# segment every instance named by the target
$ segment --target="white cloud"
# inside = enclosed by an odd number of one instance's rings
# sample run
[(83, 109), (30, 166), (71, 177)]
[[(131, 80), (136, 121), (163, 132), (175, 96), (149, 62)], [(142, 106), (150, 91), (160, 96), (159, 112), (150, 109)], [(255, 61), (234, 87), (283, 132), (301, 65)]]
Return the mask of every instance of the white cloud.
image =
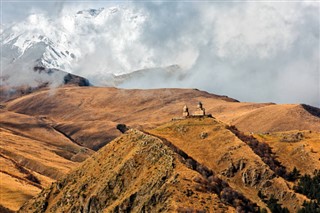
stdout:
[[(54, 35), (63, 43), (68, 40), (77, 57), (73, 66), (73, 72), (86, 77), (98, 77), (110, 73), (118, 74), (145, 68), (167, 66), (173, 64), (178, 64), (185, 69), (187, 76), (182, 82), (175, 79), (160, 81), (153, 81), (152, 87), (196, 87), (215, 93), (225, 94), (246, 101), (303, 102), (320, 106), (319, 81), (319, 3), (299, 2), (153, 2), (129, 2), (109, 9), (110, 5), (106, 5), (106, 10), (93, 19), (81, 18), (74, 19), (73, 15), (79, 10), (89, 6), (81, 4), (65, 4), (59, 8), (59, 17), (54, 19), (55, 26), (48, 22), (49, 18), (36, 19), (31, 16), (29, 21), (34, 24), (36, 29), (45, 29), (45, 33)], [(54, 27), (59, 27), (67, 33), (55, 35)], [(136, 86), (132, 81), (130, 87), (142, 87), (138, 81)], [(149, 79), (157, 79), (153, 76)]]

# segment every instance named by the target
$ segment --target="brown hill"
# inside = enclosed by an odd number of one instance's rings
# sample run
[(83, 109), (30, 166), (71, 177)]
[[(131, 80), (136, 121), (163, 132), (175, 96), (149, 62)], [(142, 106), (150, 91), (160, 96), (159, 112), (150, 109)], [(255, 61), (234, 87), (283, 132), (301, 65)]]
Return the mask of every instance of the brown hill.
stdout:
[(288, 105), (282, 104), (284, 105), (272, 105), (256, 109), (241, 116), (237, 117), (233, 119), (232, 124), (236, 126), (243, 131), (254, 132), (274, 132), (294, 130), (309, 130), (320, 131), (320, 116), (314, 116), (303, 107), (303, 105), (294, 105), (292, 104)]
[(174, 117), (179, 116), (182, 112), (182, 107), (186, 104), (191, 107), (191, 111), (195, 110), (195, 106), (198, 101), (202, 101), (208, 112), (213, 114), (213, 116), (226, 123), (236, 125), (241, 131), (258, 132), (268, 132), (294, 130), (309, 130), (320, 131), (320, 118), (311, 114), (300, 105), (280, 105), (270, 104), (240, 103), (233, 99), (227, 97), (210, 94), (206, 92), (190, 89), (166, 89), (144, 90), (129, 90), (110, 88), (104, 88), (88, 87), (84, 88), (74, 87), (68, 87), (66, 88), (61, 88), (51, 91), (42, 91), (22, 97), (6, 103), (7, 109), (13, 111), (34, 116), (44, 116), (48, 117), (55, 122), (56, 129), (68, 135), (76, 142), (92, 149), (97, 150), (117, 136), (119, 136), (119, 132), (115, 131), (115, 126), (120, 123), (124, 123), (132, 127), (139, 128), (154, 127), (167, 121)]
[(47, 187), (53, 181), (70, 171), (70, 169), (75, 167), (82, 161), (88, 157), (93, 151), (75, 144), (60, 133), (56, 131), (48, 124), (43, 119), (1, 110), (0, 117), (0, 176), (0, 195), (1, 193), (0, 205), (8, 208), (12, 210), (16, 210), (27, 200), (39, 193), (43, 187)]
[(19, 98), (7, 103), (7, 109), (18, 113), (36, 116), (44, 116), (50, 118), (55, 124), (55, 128), (71, 137), (75, 141), (92, 149), (97, 150), (120, 134), (115, 128), (118, 123), (124, 123), (130, 126), (137, 127), (153, 127), (169, 120), (175, 116), (181, 114), (181, 109), (185, 102), (190, 103), (197, 103), (197, 100), (204, 98), (217, 102), (236, 101), (230, 98), (219, 96), (196, 90), (172, 89), (144, 90), (126, 90), (111, 88), (98, 88), (92, 87), (88, 88), (70, 87), (60, 88), (53, 91), (42, 91)]
[[(268, 197), (275, 196), (283, 206), (287, 208), (292, 212), (296, 212), (301, 206), (305, 197), (296, 193), (292, 190), (292, 184), (282, 177), (278, 175), (277, 168), (275, 169), (269, 160), (265, 160), (267, 149), (261, 151), (263, 155), (259, 156), (257, 150), (247, 144), (246, 141), (241, 140), (231, 131), (227, 129), (225, 124), (210, 118), (204, 119), (191, 118), (184, 120), (172, 122), (148, 131), (155, 136), (166, 139), (185, 152), (200, 163), (216, 172), (219, 177), (230, 184), (234, 188), (262, 207), (266, 205), (258, 195), (259, 191), (264, 195)], [(316, 167), (320, 166), (318, 161)]]
[[(3, 102), (0, 120), (1, 163), (2, 175), (1, 200), (0, 205), (15, 210), (25, 201), (39, 192), (42, 187), (46, 186), (74, 168), (83, 160), (112, 140), (121, 134), (116, 128), (117, 124), (122, 124), (139, 129), (153, 128), (165, 123), (175, 117), (179, 117), (182, 113), (182, 107), (187, 103), (192, 113), (198, 101), (202, 101), (208, 113), (212, 113), (214, 117), (228, 124), (233, 124), (242, 131), (253, 132), (258, 139), (267, 142), (277, 154), (281, 163), (291, 170), (290, 160), (283, 151), (288, 151), (296, 158), (291, 161), (303, 172), (311, 173), (314, 168), (318, 168), (318, 146), (315, 139), (319, 136), (316, 132), (320, 132), (320, 126), (319, 109), (304, 105), (284, 105), (248, 103), (241, 103), (225, 96), (220, 96), (193, 89), (126, 90), (113, 88), (81, 87), (64, 87), (53, 90), (44, 89), (7, 102)], [(303, 140), (298, 143), (292, 144), (290, 149), (286, 147), (286, 143), (278, 143), (279, 136), (271, 135), (277, 131), (286, 131), (310, 130), (314, 131)], [(252, 190), (249, 198), (262, 205), (256, 198), (256, 191)], [(309, 156), (300, 161), (296, 160), (305, 150)], [(316, 166), (306, 166), (310, 159)], [(303, 144), (308, 147), (302, 149)], [(18, 181), (19, 185), (15, 185)]]
[[(42, 192), (35, 198), (26, 203), (20, 210), (20, 212), (137, 212), (195, 212), (196, 210), (200, 212), (234, 212), (236, 207), (246, 209), (254, 209), (254, 204), (249, 201), (240, 195), (238, 201), (233, 203), (233, 198), (228, 202), (222, 195), (228, 191), (237, 193), (225, 183), (222, 184), (221, 180), (217, 178), (211, 181), (215, 183), (211, 191), (207, 186), (209, 184), (206, 177), (194, 168), (188, 168), (186, 165), (186, 159), (181, 156), (168, 147), (159, 139), (135, 130), (130, 130), (129, 133), (115, 140), (100, 150), (75, 171), (71, 173), (64, 179), (55, 183), (48, 189)], [(211, 175), (211, 179), (215, 175)]]
[(275, 196), (283, 206), (294, 212), (301, 207), (306, 197), (292, 190), (293, 183), (276, 174), (272, 167), (245, 142), (240, 139), (222, 123), (212, 118), (192, 118), (183, 120), (177, 120), (149, 130), (145, 133), (135, 130), (130, 130), (125, 134), (108, 144), (87, 160), (77, 169), (42, 192), (36, 197), (28, 202), (21, 208), (19, 212), (160, 212), (258, 212), (262, 208), (266, 208), (267, 204), (259, 196), (259, 192), (268, 197)]
[(263, 133), (265, 134), (260, 133), (254, 135), (259, 141), (267, 143), (277, 155), (279, 160), (283, 165), (291, 171), (295, 166), (302, 173), (313, 174), (315, 169), (320, 170), (320, 134), (319, 132), (305, 131), (285, 131), (287, 132)]

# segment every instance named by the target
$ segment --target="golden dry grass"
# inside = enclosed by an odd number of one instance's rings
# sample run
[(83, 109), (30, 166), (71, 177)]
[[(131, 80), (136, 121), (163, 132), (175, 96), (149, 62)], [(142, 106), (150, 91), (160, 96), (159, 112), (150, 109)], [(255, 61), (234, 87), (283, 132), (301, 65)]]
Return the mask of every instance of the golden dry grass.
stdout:
[[(178, 161), (176, 155), (158, 139), (147, 135), (135, 130), (130, 130), (129, 133), (118, 138), (100, 150), (86, 161), (83, 165), (73, 172), (68, 175), (65, 179), (53, 184), (51, 188), (44, 191), (38, 197), (31, 200), (22, 208), (21, 212), (32, 212), (36, 211), (55, 212), (70, 212), (72, 208), (75, 211), (82, 209), (87, 210), (89, 207), (92, 211), (103, 212), (112, 212), (116, 209), (123, 209), (130, 208), (130, 212), (139, 212), (143, 211), (150, 212), (177, 212), (177, 208), (191, 208), (194, 210), (205, 210), (209, 212), (234, 212), (234, 208), (225, 204), (219, 200), (216, 194), (200, 192), (195, 189), (197, 184), (192, 180), (200, 174), (188, 168)], [(45, 202), (49, 203), (45, 210), (41, 208)], [(186, 195), (187, 190), (191, 190), (193, 195)]]
[(198, 101), (202, 101), (207, 112), (213, 114), (213, 116), (226, 123), (236, 125), (241, 131), (252, 132), (284, 131), (291, 130), (307, 130), (320, 131), (320, 118), (312, 115), (305, 110), (301, 105), (284, 105), (248, 103), (237, 102), (233, 99), (193, 89), (165, 89), (143, 90), (130, 90), (111, 88), (85, 87), (65, 87), (52, 90), (45, 90), (30, 94), (5, 103), (7, 110), (34, 116), (45, 116), (51, 119), (59, 128), (70, 136), (76, 141), (85, 146), (97, 150), (120, 134), (114, 127), (119, 123), (124, 123), (135, 128), (151, 128), (169, 121), (172, 117), (182, 116), (182, 108), (186, 103), (189, 107), (191, 112), (195, 111)]
[[(301, 205), (305, 197), (297, 194), (290, 188), (288, 183), (282, 177), (274, 178), (272, 169), (262, 161), (260, 157), (256, 155), (250, 147), (240, 140), (231, 132), (225, 128), (225, 124), (212, 118), (192, 118), (183, 120), (175, 121), (169, 123), (147, 131), (155, 135), (165, 138), (170, 141), (185, 152), (198, 161), (210, 168), (218, 174), (234, 188), (241, 192), (250, 199), (259, 204), (259, 206), (265, 207), (265, 205), (258, 196), (258, 191), (260, 190), (267, 195), (275, 194), (282, 204), (292, 211), (296, 211)], [(235, 165), (241, 161), (245, 162), (245, 168), (231, 176), (226, 175), (226, 171), (230, 168), (232, 164)], [(252, 177), (256, 176), (258, 180), (252, 183), (244, 183), (243, 178), (244, 173), (248, 174)], [(204, 133), (208, 136), (201, 138)]]
[(0, 205), (4, 206), (12, 210), (17, 211), (23, 203), (30, 199), (41, 191), (40, 189), (23, 181), (1, 172), (0, 173)]
[[(285, 132), (280, 132), (265, 134), (255, 134), (254, 136), (260, 141), (265, 142), (271, 146), (273, 151), (278, 157), (279, 161), (291, 171), (295, 167), (303, 174), (307, 173), (312, 175), (315, 169), (320, 170), (320, 132), (304, 131), (287, 131)], [(303, 135), (301, 140), (295, 140), (298, 133)]]
[[(21, 205), (29, 199), (39, 193), (42, 187), (47, 187), (55, 180), (60, 178), (78, 165), (78, 161), (84, 160), (88, 156), (94, 152), (88, 150), (84, 152), (82, 147), (78, 146), (47, 126), (40, 120), (31, 116), (23, 115), (6, 111), (1, 111), (0, 120), (0, 172), (1, 176), (0, 181), (1, 188), (0, 195), (0, 205), (8, 208), (12, 210), (18, 210)], [(29, 174), (37, 178), (41, 182), (39, 184), (30, 180)]]
[[(0, 139), (1, 147), (1, 153), (5, 156), (18, 162), (38, 178), (43, 186), (60, 177), (76, 166), (78, 162), (83, 160), (94, 152), (82, 146), (97, 150), (121, 134), (115, 127), (119, 122), (138, 129), (154, 128), (167, 122), (172, 118), (181, 116), (183, 107), (186, 103), (192, 113), (195, 109), (198, 101), (202, 101), (207, 112), (227, 124), (235, 124), (241, 131), (260, 133), (293, 130), (311, 130), (320, 132), (320, 118), (312, 115), (300, 105), (278, 105), (267, 103), (243, 103), (237, 102), (233, 99), (193, 89), (166, 89), (144, 90), (128, 90), (112, 88), (84, 87), (59, 87), (54, 90), (43, 90), (3, 103), (4, 109), (1, 110), (0, 121), (1, 135)], [(198, 160), (221, 172), (221, 166), (207, 159), (221, 157), (222, 153), (232, 151), (230, 147), (216, 144), (210, 148), (205, 143), (200, 146), (190, 141), (188, 152), (193, 153), (201, 153), (202, 158)], [(223, 128), (223, 124), (217, 124), (221, 130), (211, 131), (212, 140), (231, 143), (231, 147), (241, 146), (241, 142)], [(1, 167), (4, 171), (25, 179), (25, 175), (18, 172), (10, 161), (0, 158)], [(238, 159), (245, 153), (251, 158), (261, 162), (247, 147), (241, 147), (238, 152), (233, 151), (234, 159)], [(314, 138), (314, 142), (307, 142), (306, 152), (313, 150), (310, 154), (312, 162), (316, 162), (318, 147)], [(292, 150), (282, 145), (273, 144), (271, 139), (270, 144), (277, 153), (283, 151), (293, 152), (299, 144), (293, 144)], [(189, 137), (194, 141), (198, 141), (199, 127), (193, 135), (174, 139), (175, 133), (169, 137), (178, 144)], [(242, 186), (241, 190), (251, 198), (259, 202), (255, 191)], [(301, 168), (306, 167), (304, 171), (308, 172), (312, 170), (312, 165), (309, 169), (306, 163), (299, 165), (297, 161), (296, 165)], [(285, 155), (279, 154), (279, 159), (285, 164), (291, 160), (286, 160)], [(240, 176), (231, 181), (231, 184), (240, 184)], [(215, 155), (211, 154), (216, 150), (221, 150)], [(311, 139), (319, 135), (310, 135)], [(26, 193), (22, 189), (21, 194)]]
[(232, 124), (236, 126), (241, 130), (247, 132), (274, 132), (294, 130), (311, 130), (320, 132), (320, 118), (312, 115), (304, 109), (301, 105), (287, 104), (283, 104), (281, 105), (272, 105), (257, 109), (247, 113), (246, 114), (235, 119)]

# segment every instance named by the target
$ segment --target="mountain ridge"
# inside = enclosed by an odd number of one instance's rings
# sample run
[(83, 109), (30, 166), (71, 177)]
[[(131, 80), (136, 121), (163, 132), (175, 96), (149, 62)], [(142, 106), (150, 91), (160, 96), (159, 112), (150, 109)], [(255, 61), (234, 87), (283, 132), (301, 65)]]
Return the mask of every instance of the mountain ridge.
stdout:
[[(154, 137), (135, 130), (129, 130), (126, 136), (122, 136), (113, 142), (121, 146), (128, 145), (132, 147), (130, 154), (135, 152), (140, 154), (139, 158), (143, 157), (147, 154), (145, 158), (150, 159), (150, 164), (159, 165), (156, 178), (150, 178), (150, 176), (154, 176), (156, 174), (151, 172), (145, 181), (154, 183), (150, 185), (144, 182), (143, 186), (152, 187), (148, 193), (144, 193), (144, 188), (134, 193), (129, 193), (127, 198), (123, 199), (120, 196), (115, 201), (106, 193), (116, 193), (120, 190), (119, 196), (123, 193), (127, 195), (126, 190), (130, 191), (129, 186), (137, 182), (144, 175), (144, 171), (131, 174), (134, 178), (132, 184), (129, 179), (124, 180), (123, 185), (119, 189), (117, 187), (118, 182), (115, 182), (115, 186), (112, 186), (113, 183), (107, 178), (107, 184), (100, 186), (96, 183), (94, 186), (104, 187), (106, 186), (111, 189), (103, 195), (103, 191), (95, 189), (95, 195), (82, 195), (83, 199), (79, 204), (73, 205), (67, 204), (62, 208), (65, 210), (70, 209), (75, 211), (78, 209), (89, 212), (92, 211), (130, 211), (134, 212), (145, 211), (155, 211), (159, 212), (164, 211), (175, 211), (182, 212), (186, 209), (190, 209), (203, 206), (205, 204), (209, 203), (220, 212), (221, 206), (217, 207), (212, 201), (205, 201), (205, 199), (201, 199), (203, 203), (201, 204), (192, 198), (193, 202), (193, 206), (188, 205), (190, 189), (183, 193), (176, 185), (180, 185), (179, 182), (184, 180), (179, 177), (182, 175), (173, 171), (182, 166), (176, 158), (178, 158), (171, 150), (164, 146), (160, 140)], [(127, 170), (139, 170), (139, 164), (137, 165), (138, 156), (134, 154), (133, 158), (124, 157), (124, 161), (128, 160), (128, 163), (121, 163)], [(52, 203), (49, 201), (55, 197), (47, 197), (48, 202), (47, 209), (46, 207), (40, 211), (59, 211), (63, 210), (55, 203), (64, 202), (65, 198), (59, 198)], [(31, 207), (42, 206), (41, 195), (39, 197), (22, 207), (21, 211), (25, 211), (27, 212), (35, 210)], [(101, 155), (94, 155), (95, 161), (101, 164), (102, 159), (106, 159), (113, 161), (107, 156), (102, 157)], [(125, 141), (129, 136), (133, 139), (134, 146), (130, 145)], [(177, 192), (180, 196), (178, 203), (175, 203), (172, 198), (176, 196)], [(88, 188), (91, 186), (90, 182), (96, 180), (92, 179), (85, 182)], [(100, 153), (109, 153), (105, 151), (109, 147), (104, 147)], [(69, 188), (65, 185), (59, 188), (59, 191)], [(169, 163), (163, 167), (159, 166), (167, 162), (169, 159)], [(114, 171), (118, 171), (122, 173), (118, 168), (120, 166), (116, 166)], [(213, 191), (213, 196), (209, 198), (217, 200)], [(112, 153), (116, 156), (118, 155), (118, 150)], [(201, 193), (194, 191), (193, 194), (199, 194), (201, 197)], [(72, 194), (70, 198), (72, 200), (76, 200)], [(222, 207), (225, 209), (232, 209), (232, 207)], [(212, 207), (206, 206), (207, 210), (212, 209)], [(86, 175), (80, 172), (80, 173), (85, 179)], [(104, 165), (110, 165), (110, 163), (104, 162)], [(60, 182), (68, 184), (67, 180)], [(90, 193), (91, 189), (84, 189)], [(143, 165), (146, 169), (149, 165)], [(146, 201), (143, 200), (144, 197), (147, 197)], [(146, 148), (136, 148), (141, 146)], [(144, 150), (149, 150), (146, 154)], [(121, 175), (116, 177), (121, 179)], [(167, 190), (170, 190), (169, 196)], [(83, 168), (87, 168), (84, 164)], [(55, 189), (54, 185), (51, 189)], [(122, 145), (119, 142), (125, 143)], [(217, 201), (222, 205), (222, 202)], [(105, 170), (100, 168), (103, 172)], [(175, 188), (173, 190), (169, 188)], [(102, 202), (107, 204), (102, 204)]]
[[(144, 131), (148, 131), (163, 125), (167, 125), (172, 118), (181, 117), (183, 106), (187, 103), (191, 115), (196, 109), (196, 104), (201, 101), (207, 113), (212, 114), (218, 122), (223, 122), (223, 127), (213, 127), (209, 130), (215, 129), (221, 131), (227, 126), (235, 125), (244, 134), (253, 136), (262, 143), (267, 143), (271, 150), (279, 158), (279, 162), (290, 172), (294, 166), (305, 174), (312, 174), (314, 169), (320, 168), (319, 162), (320, 152), (317, 140), (320, 130), (319, 117), (312, 115), (309, 111), (316, 115), (317, 108), (312, 108), (301, 105), (279, 105), (271, 103), (244, 103), (228, 97), (213, 94), (195, 89), (153, 89), (149, 90), (137, 89), (132, 90), (112, 88), (66, 86), (50, 90), (46, 88), (12, 100), (1, 103), (0, 142), (2, 154), (5, 158), (0, 156), (0, 162), (9, 174), (16, 175), (19, 179), (1, 172), (2, 180), (6, 183), (6, 187), (0, 187), (7, 191), (2, 193), (6, 197), (11, 196), (7, 192), (17, 188), (13, 183), (27, 178), (27, 174), (21, 173), (9, 159), (14, 160), (34, 176), (39, 179), (42, 187), (46, 187), (63, 175), (78, 166), (80, 161), (86, 159), (96, 151), (102, 148), (121, 135), (117, 127), (119, 125)], [(9, 199), (4, 200), (0, 205), (15, 210), (20, 207), (22, 203), (39, 193), (39, 189), (29, 185), (20, 188), (14, 195), (20, 199), (11, 204)], [(240, 168), (240, 158), (233, 161), (233, 165), (228, 163), (224, 164), (224, 172), (203, 161), (203, 158), (191, 155), (199, 149), (190, 144), (193, 150), (182, 150), (199, 162), (212, 170), (228, 176), (233, 174), (235, 168)], [(255, 202), (259, 205), (265, 205), (257, 197), (257, 192), (249, 185), (254, 182), (251, 176), (260, 174), (253, 170), (247, 171), (247, 176), (243, 177), (250, 190), (241, 189), (241, 193)], [(196, 137), (196, 141), (202, 143), (207, 134), (202, 130), (202, 134), (194, 132), (189, 138)], [(225, 180), (232, 186), (236, 183), (244, 184), (238, 172), (232, 179), (235, 183)], [(240, 147), (247, 146), (229, 132)], [(43, 159), (38, 155), (44, 153), (56, 160)], [(32, 144), (32, 150), (22, 144)], [(170, 142), (175, 143), (177, 139), (167, 138)], [(184, 131), (183, 125), (179, 124), (179, 131)], [(236, 149), (237, 145), (230, 142), (231, 147)], [(200, 148), (205, 153), (210, 148)], [(68, 169), (62, 165), (67, 162), (69, 166)], [(268, 175), (276, 172), (268, 169)], [(17, 150), (8, 150), (11, 146)], [(227, 149), (227, 153), (236, 151)], [(256, 159), (257, 155), (250, 154)], [(264, 162), (260, 163), (268, 168)], [(282, 177), (280, 182), (286, 181)], [(271, 123), (270, 116), (274, 118)], [(277, 183), (283, 188), (283, 184)], [(313, 166), (308, 165), (311, 161)], [(164, 137), (158, 134), (157, 137)]]
[[(177, 212), (195, 211), (214, 212), (233, 212), (237, 211), (258, 212), (263, 208), (267, 208), (267, 202), (259, 196), (259, 192), (268, 197), (274, 196), (281, 204), (292, 212), (297, 211), (301, 206), (306, 197), (292, 190), (292, 182), (275, 175), (271, 168), (262, 162), (262, 156), (255, 155), (250, 148), (226, 128), (225, 124), (213, 118), (192, 118), (188, 119), (172, 121), (156, 128), (142, 131), (131, 129), (104, 147), (91, 157), (81, 166), (25, 204), (19, 212), (32, 212), (36, 211), (49, 212), (63, 211), (106, 212), (128, 211), (133, 212), (149, 211), (164, 212), (172, 211)], [(207, 132), (206, 136), (200, 136), (202, 132)]]

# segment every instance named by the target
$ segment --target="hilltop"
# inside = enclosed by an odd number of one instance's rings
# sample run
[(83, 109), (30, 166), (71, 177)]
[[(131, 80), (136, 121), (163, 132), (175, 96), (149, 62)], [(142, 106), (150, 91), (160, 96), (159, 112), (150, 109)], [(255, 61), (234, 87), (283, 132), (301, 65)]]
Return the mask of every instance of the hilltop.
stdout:
[[(142, 90), (130, 90), (110, 88), (66, 86), (50, 90), (45, 88), (12, 100), (1, 103), (0, 131), (2, 180), (3, 185), (1, 193), (2, 199), (0, 204), (15, 211), (26, 201), (73, 169), (79, 167), (79, 162), (83, 161), (117, 137), (121, 135), (120, 131), (116, 128), (118, 124), (123, 124), (130, 128), (141, 130), (152, 129), (168, 123), (174, 117), (182, 116), (182, 108), (186, 103), (189, 107), (190, 111), (194, 111), (198, 101), (202, 101), (207, 112), (212, 114), (218, 121), (230, 126), (234, 125), (238, 130), (255, 136), (259, 141), (267, 143), (278, 158), (282, 165), (291, 171), (295, 165), (301, 172), (311, 174), (315, 168), (319, 168), (319, 148), (317, 141), (320, 129), (319, 109), (304, 105), (280, 105), (269, 103), (243, 103), (229, 97), (212, 94), (194, 89), (164, 89)], [(257, 198), (257, 191), (252, 189), (248, 195), (246, 190), (242, 192), (256, 203), (263, 205)], [(187, 150), (189, 156), (197, 150), (205, 152), (208, 147), (194, 147)], [(295, 138), (298, 133), (304, 136), (292, 144), (289, 138)], [(190, 131), (190, 138), (197, 137), (198, 133)], [(213, 165), (205, 165), (212, 169), (217, 170)], [(250, 159), (257, 159), (255, 155), (249, 155)], [(233, 181), (240, 181), (239, 177)], [(11, 200), (11, 195), (16, 198)], [(163, 137), (162, 133), (157, 136)], [(168, 138), (172, 142), (176, 141)]]
[[(230, 204), (222, 202), (219, 194), (213, 190), (210, 191), (206, 189), (206, 177), (194, 169), (187, 166), (184, 158), (176, 153), (157, 138), (135, 130), (130, 130), (127, 134), (118, 138), (103, 148), (89, 159), (79, 168), (75, 171), (71, 173), (64, 179), (54, 184), (48, 189), (44, 191), (37, 197), (31, 200), (19, 210), (22, 212), (32, 212), (36, 211), (45, 212), (81, 211), (90, 212), (116, 212), (120, 211), (133, 212), (163, 212), (178, 211), (182, 212), (192, 210), (216, 212), (234, 212), (235, 208)], [(243, 197), (243, 206), (249, 209), (252, 204)], [(221, 191), (225, 188), (232, 189), (228, 187), (226, 183), (217, 184), (217, 188), (222, 187)], [(216, 178), (215, 181), (219, 182), (220, 179)]]
[(320, 131), (320, 117), (310, 113), (301, 105), (294, 104), (288, 105), (279, 105), (268, 103), (243, 103), (229, 97), (216, 95), (194, 89), (171, 89), (131, 90), (111, 88), (87, 87), (64, 87), (51, 90), (46, 90), (30, 94), (16, 99), (5, 104), (7, 110), (29, 115), (34, 116), (44, 116), (48, 117), (55, 122), (56, 128), (68, 135), (80, 144), (92, 149), (97, 150), (120, 134), (114, 130), (117, 124), (122, 123), (138, 129), (141, 128), (154, 127), (167, 121), (176, 116), (181, 114), (183, 106), (187, 104), (191, 110), (195, 110), (197, 101), (202, 101), (207, 111), (211, 113), (220, 120), (228, 124), (237, 126), (241, 131), (250, 132), (270, 132), (294, 130), (307, 130)]
[(85, 161), (81, 166), (62, 179), (55, 183), (25, 204), (19, 212), (65, 212), (74, 211), (97, 212), (116, 212), (120, 211), (139, 212), (143, 211), (164, 212), (233, 212), (237, 211), (256, 212), (263, 208), (267, 208), (267, 204), (259, 193), (267, 197), (275, 196), (281, 205), (293, 212), (297, 211), (307, 198), (293, 190), (293, 183), (278, 175), (246, 142), (241, 140), (227, 125), (213, 118), (192, 118), (188, 119), (172, 121), (156, 128), (147, 130), (143, 132), (132, 129), (111, 142)]
[[(296, 212), (301, 206), (302, 202), (305, 198), (293, 190), (293, 182), (288, 181), (285, 173), (290, 173), (294, 167), (305, 172), (304, 165), (295, 160), (292, 162), (293, 158), (301, 159), (299, 154), (293, 155), (281, 152), (279, 149), (271, 149), (272, 152), (269, 151), (269, 143), (265, 143), (261, 140), (256, 140), (256, 145), (247, 139), (255, 140), (249, 136), (239, 136), (244, 134), (234, 130), (224, 123), (210, 118), (202, 119), (193, 118), (184, 120), (172, 122), (147, 131), (155, 136), (169, 141), (177, 147), (187, 153), (191, 157), (205, 166), (215, 171), (218, 176), (258, 205), (262, 207), (267, 206), (259, 195), (259, 192), (268, 197), (275, 196), (283, 206), (287, 208), (292, 212)], [(318, 161), (313, 161), (312, 170), (309, 174), (320, 167), (319, 159), (320, 157), (319, 153), (309, 154)], [(305, 143), (311, 143), (307, 140), (302, 140), (295, 146), (300, 146)], [(314, 149), (320, 150), (319, 144), (313, 144)], [(310, 163), (307, 159), (303, 159), (304, 164)], [(314, 139), (320, 136), (320, 134), (316, 132)], [(284, 170), (279, 173), (279, 169)], [(290, 166), (287, 161), (291, 162)], [(282, 156), (278, 159), (278, 155)], [(277, 144), (282, 143), (278, 141)]]

